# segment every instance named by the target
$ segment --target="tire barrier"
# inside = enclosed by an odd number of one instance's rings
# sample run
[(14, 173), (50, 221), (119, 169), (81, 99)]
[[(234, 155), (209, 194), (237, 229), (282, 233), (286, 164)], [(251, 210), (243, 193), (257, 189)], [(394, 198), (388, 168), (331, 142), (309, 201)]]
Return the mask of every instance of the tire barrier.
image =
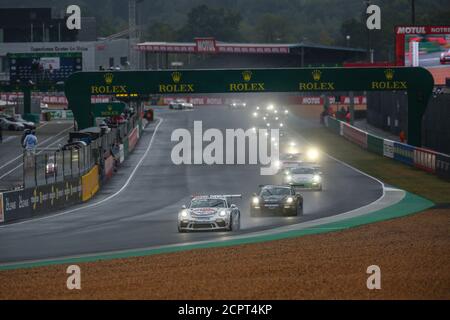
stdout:
[(324, 122), (326, 127), (336, 134), (342, 135), (348, 140), (358, 145), (363, 148), (382, 156), (396, 160), (405, 164), (436, 175), (445, 179), (450, 180), (450, 155), (444, 154), (428, 149), (416, 147), (403, 143), (397, 142), (379, 137), (368, 133), (348, 124), (331, 117), (325, 117)]

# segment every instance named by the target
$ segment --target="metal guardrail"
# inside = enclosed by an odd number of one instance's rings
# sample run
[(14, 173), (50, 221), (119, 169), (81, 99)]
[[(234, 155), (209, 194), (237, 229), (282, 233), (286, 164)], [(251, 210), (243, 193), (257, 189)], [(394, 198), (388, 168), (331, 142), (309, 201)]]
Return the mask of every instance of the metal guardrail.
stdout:
[(326, 117), (324, 122), (325, 126), (335, 133), (340, 135), (363, 148), (379, 155), (384, 156), (433, 174), (445, 179), (450, 180), (450, 155), (440, 153), (429, 149), (417, 147), (383, 138), (364, 131), (349, 124), (332, 117)]
[(103, 135), (86, 146), (77, 149), (73, 148), (68, 150), (54, 149), (38, 149), (33, 152), (23, 152), (23, 184), (25, 188), (40, 186), (57, 182), (61, 182), (69, 178), (81, 177), (92, 169), (96, 164), (103, 168), (105, 158), (111, 155), (111, 148), (116, 144), (120, 144), (134, 128), (137, 122), (137, 115), (135, 114), (124, 123), (119, 125)]

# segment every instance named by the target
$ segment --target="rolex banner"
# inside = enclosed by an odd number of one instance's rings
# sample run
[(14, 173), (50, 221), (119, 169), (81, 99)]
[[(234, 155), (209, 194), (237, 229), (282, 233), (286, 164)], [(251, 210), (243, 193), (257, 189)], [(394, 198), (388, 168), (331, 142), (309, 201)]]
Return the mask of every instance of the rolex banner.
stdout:
[(0, 201), (0, 223), (2, 218), (1, 213), (3, 208), (3, 218), (5, 222), (33, 217), (42, 213), (46, 213), (66, 207), (81, 202), (82, 187), (81, 182), (81, 178), (73, 178), (65, 181), (21, 190), (6, 192), (2, 194), (3, 201)]

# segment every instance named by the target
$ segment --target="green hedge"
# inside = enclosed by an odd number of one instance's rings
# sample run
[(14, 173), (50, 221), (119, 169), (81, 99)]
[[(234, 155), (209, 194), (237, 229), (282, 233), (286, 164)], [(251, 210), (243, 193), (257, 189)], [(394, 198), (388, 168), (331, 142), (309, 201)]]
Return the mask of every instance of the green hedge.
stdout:
[(377, 154), (382, 155), (383, 155), (384, 142), (382, 138), (377, 137), (370, 134), (367, 134), (367, 138), (368, 150)]

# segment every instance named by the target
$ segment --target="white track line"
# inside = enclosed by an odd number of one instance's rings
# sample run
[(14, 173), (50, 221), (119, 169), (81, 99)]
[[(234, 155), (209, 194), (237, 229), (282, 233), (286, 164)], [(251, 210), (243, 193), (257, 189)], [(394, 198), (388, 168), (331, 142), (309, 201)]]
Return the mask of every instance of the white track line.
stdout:
[[(68, 128), (67, 128), (62, 131), (61, 131), (57, 134), (46, 139), (37, 145), (40, 146), (46, 142), (52, 139), (69, 130), (73, 128), (73, 126), (72, 126)], [(0, 169), (4, 168), (6, 166), (15, 161), (23, 156), (23, 154), (20, 154), (20, 155), (9, 161), (1, 166), (0, 165)]]
[(159, 127), (163, 121), (163, 118), (159, 118), (159, 122), (156, 126), (153, 133), (150, 141), (145, 152), (131, 173), (129, 177), (125, 183), (118, 191), (104, 199), (90, 204), (56, 214), (51, 214), (44, 217), (31, 219), (5, 225), (0, 225), (0, 229), (12, 226), (14, 226), (26, 223), (34, 222), (47, 219), (56, 217), (71, 213), (85, 209), (94, 207), (99, 205), (115, 197), (121, 193), (129, 185), (135, 174), (137, 170), (141, 165), (144, 159), (146, 158), (153, 143), (155, 135)]

